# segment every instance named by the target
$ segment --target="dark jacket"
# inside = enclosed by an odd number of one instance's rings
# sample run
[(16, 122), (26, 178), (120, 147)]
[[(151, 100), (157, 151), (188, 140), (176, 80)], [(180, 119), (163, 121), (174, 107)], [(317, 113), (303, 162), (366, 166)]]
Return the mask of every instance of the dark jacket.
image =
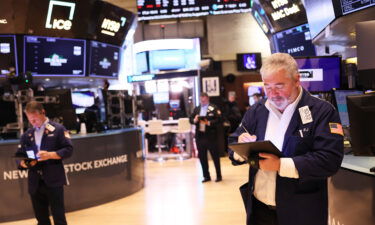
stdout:
[[(63, 126), (57, 123), (53, 122), (48, 122), (53, 128), (49, 130), (46, 128), (42, 138), (40, 149), (45, 150), (50, 152), (54, 151), (63, 159), (57, 160), (51, 159), (49, 160), (38, 162), (34, 167), (30, 168), (28, 174), (29, 192), (34, 194), (37, 189), (40, 179), (43, 179), (47, 186), (51, 187), (55, 187), (62, 186), (66, 184), (66, 177), (64, 168), (62, 160), (71, 156), (73, 151), (73, 148), (69, 134)], [(19, 147), (16, 153), (17, 157), (27, 156), (26, 150), (29, 149), (36, 148), (34, 133), (35, 128), (30, 128), (23, 134), (21, 138)]]
[[(276, 181), (276, 207), (279, 225), (327, 225), (328, 219), (328, 201), (327, 178), (335, 174), (340, 167), (343, 157), (343, 136), (335, 133), (330, 129), (330, 123), (341, 123), (337, 112), (332, 105), (310, 95), (307, 91), (303, 90), (303, 95), (295, 110), (285, 134), (282, 151), (285, 157), (292, 158), (299, 174), (299, 179), (295, 179), (277, 176)], [(252, 134), (257, 135), (257, 140), (264, 140), (269, 112), (264, 105), (265, 101), (261, 101), (247, 111), (242, 121), (242, 125)], [(248, 224), (252, 208), (251, 198), (254, 186), (254, 178), (258, 170), (251, 168), (249, 174), (249, 185), (246, 186), (246, 192), (242, 188), (242, 193), (248, 195), (245, 200)], [(299, 108), (307, 105), (312, 115), (313, 121), (309, 123), (303, 124), (300, 115)], [(239, 127), (236, 132), (237, 136), (244, 132), (243, 128)], [(233, 152), (231, 152), (230, 157), (234, 163), (239, 163), (233, 160)]]
[(217, 133), (218, 127), (222, 121), (221, 120), (221, 113), (217, 106), (213, 104), (209, 103), (207, 110), (206, 118), (210, 123), (211, 124), (206, 126), (206, 130), (204, 133), (200, 131), (199, 130), (199, 121), (196, 123), (194, 123), (194, 119), (196, 115), (199, 115), (201, 107), (202, 106), (198, 106), (194, 108), (193, 112), (190, 116), (190, 123), (196, 125), (196, 131), (195, 133), (196, 137), (200, 137), (206, 135), (214, 135)]

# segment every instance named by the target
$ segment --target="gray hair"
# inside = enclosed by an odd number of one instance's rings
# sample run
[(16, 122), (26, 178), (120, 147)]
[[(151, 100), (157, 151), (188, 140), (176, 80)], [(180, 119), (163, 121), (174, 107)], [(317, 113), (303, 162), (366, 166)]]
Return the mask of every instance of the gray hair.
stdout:
[(287, 72), (287, 74), (291, 79), (295, 80), (297, 77), (299, 73), (298, 71), (298, 67), (297, 63), (294, 58), (290, 55), (286, 53), (276, 53), (266, 58), (266, 59), (262, 64), (262, 66), (260, 70), (260, 73), (262, 77), (262, 79), (273, 73), (283, 69)]

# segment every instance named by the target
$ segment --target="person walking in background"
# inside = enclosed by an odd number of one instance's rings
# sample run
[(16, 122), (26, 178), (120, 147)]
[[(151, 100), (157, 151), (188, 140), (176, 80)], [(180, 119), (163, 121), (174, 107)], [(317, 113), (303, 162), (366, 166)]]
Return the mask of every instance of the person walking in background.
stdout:
[(202, 168), (204, 178), (201, 182), (207, 182), (211, 180), (211, 177), (209, 172), (209, 168), (207, 155), (207, 151), (209, 151), (212, 157), (214, 164), (216, 172), (216, 182), (220, 182), (222, 178), (220, 162), (220, 155), (218, 147), (218, 142), (216, 139), (218, 130), (218, 126), (221, 121), (221, 113), (219, 109), (213, 104), (209, 103), (209, 96), (205, 93), (200, 93), (200, 105), (194, 108), (193, 112), (190, 116), (190, 123), (195, 124), (196, 128), (195, 137), (196, 141), (196, 145), (198, 149), (198, 155)]
[(16, 157), (25, 158), (19, 161), (19, 170), (28, 169), (28, 190), (30, 195), (34, 213), (39, 225), (51, 225), (49, 217), (49, 210), (51, 210), (53, 219), (55, 225), (66, 225), (67, 223), (65, 216), (64, 195), (63, 186), (67, 184), (66, 176), (62, 160), (71, 156), (73, 151), (73, 148), (69, 134), (63, 126), (57, 123), (52, 122), (46, 117), (46, 113), (41, 103), (35, 101), (31, 101), (26, 105), (25, 112), (29, 122), (33, 127), (29, 129), (22, 135), (19, 147), (16, 153)]
[[(284, 157), (279, 158), (272, 154), (260, 153), (259, 168), (251, 167), (249, 174), (249, 182), (240, 188), (244, 200), (247, 213), (247, 225), (328, 225), (328, 201), (327, 178), (335, 174), (340, 167), (343, 157), (343, 132), (338, 113), (331, 104), (312, 96), (301, 87), (297, 63), (289, 54), (281, 53), (276, 53), (267, 58), (264, 62), (260, 71), (264, 84), (267, 98), (253, 105), (245, 114), (239, 127), (236, 132), (239, 142), (247, 142), (269, 140), (281, 151)], [(244, 164), (245, 160), (234, 152), (230, 152), (230, 157), (234, 164)]]
[(229, 129), (229, 133), (233, 133), (237, 128), (241, 121), (242, 117), (241, 112), (237, 104), (236, 100), (236, 96), (235, 92), (229, 92), (228, 95), (228, 101), (225, 102), (223, 113), (223, 116), (227, 122), (229, 122), (230, 127)]

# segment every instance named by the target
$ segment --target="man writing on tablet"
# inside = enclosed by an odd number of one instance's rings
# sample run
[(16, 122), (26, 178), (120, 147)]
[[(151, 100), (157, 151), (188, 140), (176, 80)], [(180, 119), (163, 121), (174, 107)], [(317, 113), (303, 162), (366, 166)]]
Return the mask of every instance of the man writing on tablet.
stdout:
[[(297, 63), (290, 55), (283, 53), (275, 53), (265, 60), (260, 71), (263, 80), (267, 98), (257, 103), (247, 111), (236, 133), (238, 137), (238, 142), (247, 142), (269, 140), (281, 151), (285, 157), (281, 158), (271, 154), (260, 153), (259, 168), (251, 168), (249, 174), (249, 183), (241, 187), (247, 213), (247, 225), (328, 225), (328, 201), (327, 178), (336, 173), (341, 164), (343, 156), (343, 133), (338, 114), (332, 105), (311, 95), (301, 87), (300, 83)], [(245, 160), (235, 153), (231, 151), (230, 156), (234, 164), (244, 164)]]

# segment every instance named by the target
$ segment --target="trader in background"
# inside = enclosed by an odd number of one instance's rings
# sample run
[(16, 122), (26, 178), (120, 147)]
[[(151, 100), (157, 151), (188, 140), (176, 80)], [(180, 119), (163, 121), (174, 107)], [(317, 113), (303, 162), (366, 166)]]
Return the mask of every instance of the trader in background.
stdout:
[(62, 160), (71, 156), (73, 151), (72, 145), (68, 131), (61, 125), (48, 120), (42, 104), (35, 101), (31, 101), (26, 105), (25, 112), (29, 122), (33, 127), (29, 129), (22, 135), (19, 147), (16, 153), (16, 157), (24, 158), (19, 161), (19, 169), (28, 169), (28, 190), (30, 195), (35, 216), (39, 225), (50, 225), (49, 210), (51, 210), (53, 219), (55, 225), (66, 225), (64, 202), (64, 197), (63, 186), (67, 184), (67, 181)]
[(211, 177), (209, 172), (209, 168), (207, 154), (207, 150), (209, 150), (213, 160), (216, 171), (216, 182), (220, 182), (222, 178), (220, 163), (220, 156), (217, 137), (219, 123), (221, 123), (221, 113), (219, 109), (214, 105), (209, 102), (209, 96), (205, 93), (200, 93), (200, 105), (194, 109), (190, 117), (190, 123), (195, 124), (196, 128), (195, 137), (196, 141), (196, 145), (198, 149), (198, 155), (202, 167), (204, 179), (203, 178), (202, 182), (207, 182), (211, 180)]
[[(259, 168), (251, 167), (249, 174), (249, 183), (244, 185), (240, 188), (244, 200), (247, 213), (247, 225), (328, 225), (328, 201), (327, 178), (335, 174), (340, 167), (343, 156), (343, 132), (338, 113), (331, 104), (314, 97), (301, 87), (300, 83), (297, 63), (290, 55), (283, 53), (276, 53), (267, 58), (264, 62), (260, 71), (264, 84), (267, 98), (253, 105), (246, 113), (240, 126), (237, 130), (238, 142), (245, 142), (271, 140), (285, 157), (279, 158), (271, 154), (259, 153)], [(231, 151), (230, 156), (234, 164), (242, 164), (246, 161), (235, 153)]]

